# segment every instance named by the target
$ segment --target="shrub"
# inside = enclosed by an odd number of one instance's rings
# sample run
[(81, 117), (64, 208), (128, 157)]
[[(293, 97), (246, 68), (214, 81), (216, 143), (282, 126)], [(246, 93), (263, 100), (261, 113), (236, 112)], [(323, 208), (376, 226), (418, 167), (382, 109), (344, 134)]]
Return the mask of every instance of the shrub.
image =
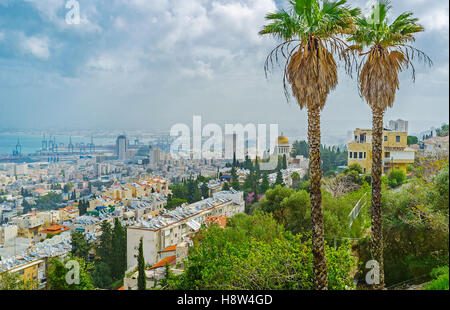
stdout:
[[(282, 226), (277, 224), (271, 217), (265, 214), (260, 213), (254, 216), (241, 215), (231, 218), (231, 225), (224, 229), (213, 225), (201, 231), (194, 242), (195, 246), (191, 248), (188, 259), (185, 263), (185, 272), (173, 278), (168, 285), (170, 289), (209, 289), (222, 290), (227, 289), (254, 290), (282, 289), (287, 290), (314, 289), (313, 259), (310, 236), (304, 235), (294, 235), (289, 232), (284, 232)], [(347, 241), (336, 248), (325, 246), (328, 271), (329, 289), (336, 289), (340, 290), (354, 287), (351, 272), (355, 267), (355, 259), (351, 256), (350, 245)]]
[(404, 171), (400, 169), (394, 169), (389, 173), (388, 178), (388, 183), (390, 187), (395, 187), (402, 184), (404, 181), (406, 177), (406, 175)]
[(433, 269), (430, 275), (435, 279), (426, 286), (423, 288), (426, 290), (449, 290), (449, 267), (445, 266)]

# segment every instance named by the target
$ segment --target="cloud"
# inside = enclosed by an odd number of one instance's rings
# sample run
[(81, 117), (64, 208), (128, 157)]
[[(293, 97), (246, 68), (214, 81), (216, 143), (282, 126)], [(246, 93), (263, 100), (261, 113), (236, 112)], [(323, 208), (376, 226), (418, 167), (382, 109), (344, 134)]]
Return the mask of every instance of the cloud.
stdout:
[(29, 3), (36, 8), (44, 20), (53, 24), (58, 31), (73, 31), (76, 33), (99, 33), (103, 30), (100, 26), (92, 22), (91, 18), (97, 14), (96, 5), (91, 1), (87, 2), (78, 0), (80, 4), (80, 24), (76, 25), (67, 24), (65, 18), (68, 11), (65, 7), (67, 0), (23, 0), (28, 3)]
[[(35, 118), (44, 119), (49, 111), (69, 125), (72, 121), (67, 115), (84, 122), (85, 126), (125, 126), (165, 128), (175, 121), (191, 121), (193, 112), (200, 113), (207, 121), (273, 122), (306, 130), (306, 117), (295, 104), (287, 105), (283, 94), (281, 68), (265, 78), (263, 67), (265, 58), (277, 42), (272, 38), (257, 34), (266, 21), (263, 16), (286, 4), (286, 0), (80, 0), (81, 25), (69, 25), (65, 23), (65, 0), (0, 0), (0, 4), (8, 5), (6, 12), (16, 9), (0, 27), (4, 32), (0, 47), (0, 62), (7, 61), (9, 66), (0, 72), (0, 91), (2, 99), (17, 103), (16, 107), (9, 107), (10, 115), (18, 114), (39, 101), (41, 109), (29, 117), (0, 119), (0, 124), (26, 126)], [(435, 65), (431, 70), (418, 64), (416, 85), (412, 85), (409, 72), (401, 76), (401, 89), (398, 94), (394, 109), (389, 110), (389, 117), (411, 119), (424, 114), (438, 118), (448, 112), (448, 91), (443, 82), (448, 81), (448, 38), (442, 35), (448, 28), (448, 5), (439, 0), (395, 0), (392, 16), (396, 16), (402, 12), (412, 10), (426, 28), (425, 32), (418, 35), (414, 46), (424, 51), (433, 59)], [(340, 84), (330, 96), (324, 115), (324, 122), (346, 120), (350, 111), (355, 111), (351, 116), (363, 121), (359, 126), (370, 125), (370, 111), (358, 96), (356, 81), (340, 73)], [(363, 7), (367, 0), (348, 0), (349, 4)], [(52, 109), (65, 99), (67, 110)], [(425, 104), (427, 94), (432, 94), (433, 107)], [(350, 125), (344, 123), (345, 133)], [(49, 119), (43, 126), (55, 121)], [(334, 135), (341, 135), (336, 128)], [(28, 92), (21, 91), (26, 85)]]
[(45, 37), (26, 37), (26, 36), (22, 34), (21, 36), (21, 40), (20, 45), (23, 51), (23, 52), (31, 54), (37, 58), (44, 60), (46, 60), (50, 58), (49, 42), (49, 39)]
[(425, 28), (426, 31), (440, 31), (444, 30), (448, 32), (449, 28), (449, 19), (448, 6), (447, 9), (439, 8), (435, 8), (425, 13), (426, 14), (422, 17), (421, 22)]
[(195, 77), (205, 78), (209, 80), (213, 79), (213, 70), (211, 69), (211, 65), (199, 60), (195, 63), (195, 67), (193, 68), (184, 68), (180, 71), (185, 75), (192, 78)]

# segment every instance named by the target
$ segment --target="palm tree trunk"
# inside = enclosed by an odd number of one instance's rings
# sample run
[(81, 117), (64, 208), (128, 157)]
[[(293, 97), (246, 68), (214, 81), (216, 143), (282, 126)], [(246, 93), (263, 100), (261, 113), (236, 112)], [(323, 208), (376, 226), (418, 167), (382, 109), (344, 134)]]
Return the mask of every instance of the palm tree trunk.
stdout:
[(371, 248), (372, 258), (378, 262), (380, 270), (379, 279), (380, 284), (374, 287), (380, 289), (384, 288), (384, 273), (383, 250), (382, 218), (381, 184), (382, 168), (382, 156), (383, 120), (384, 110), (379, 108), (372, 108), (373, 124), (372, 158), (372, 209), (371, 207), (372, 215), (372, 237)]
[(328, 288), (327, 273), (327, 266), (325, 253), (324, 234), (324, 229), (322, 209), (321, 179), (322, 175), (321, 166), (320, 141), (321, 137), (320, 124), (320, 110), (318, 105), (313, 107), (308, 107), (308, 131), (309, 153), (310, 175), (310, 189), (311, 207), (312, 229), (312, 242), (314, 277), (314, 281), (315, 289), (320, 290), (325, 290)]

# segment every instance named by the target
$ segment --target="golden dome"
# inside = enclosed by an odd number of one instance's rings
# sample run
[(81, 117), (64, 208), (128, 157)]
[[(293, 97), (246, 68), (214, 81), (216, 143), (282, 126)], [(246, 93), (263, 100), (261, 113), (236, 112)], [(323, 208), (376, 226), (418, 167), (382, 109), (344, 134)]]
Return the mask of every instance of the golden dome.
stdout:
[(283, 136), (279, 136), (277, 140), (277, 144), (280, 145), (285, 144), (289, 144), (289, 139), (287, 137)]

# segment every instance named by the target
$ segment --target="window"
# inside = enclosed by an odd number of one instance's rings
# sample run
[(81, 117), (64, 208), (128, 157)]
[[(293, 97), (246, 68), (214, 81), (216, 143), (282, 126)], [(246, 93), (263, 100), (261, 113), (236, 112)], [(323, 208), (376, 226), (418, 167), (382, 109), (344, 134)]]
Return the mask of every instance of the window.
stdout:
[(384, 136), (384, 141), (388, 141), (388, 137), (386, 136)]
[(390, 158), (390, 152), (385, 152), (385, 158)]
[(396, 142), (399, 143), (400, 141), (400, 136), (396, 136)]
[(353, 153), (351, 152), (349, 152), (349, 158), (352, 158)]
[(364, 158), (366, 158), (367, 153), (365, 151), (364, 154)]
[(362, 159), (363, 157), (363, 152), (359, 152), (359, 158)]
[(355, 142), (358, 142), (358, 136), (355, 136)]
[(358, 156), (357, 152), (354, 152), (354, 158), (356, 159)]
[(364, 173), (366, 173), (366, 168), (363, 169)]

